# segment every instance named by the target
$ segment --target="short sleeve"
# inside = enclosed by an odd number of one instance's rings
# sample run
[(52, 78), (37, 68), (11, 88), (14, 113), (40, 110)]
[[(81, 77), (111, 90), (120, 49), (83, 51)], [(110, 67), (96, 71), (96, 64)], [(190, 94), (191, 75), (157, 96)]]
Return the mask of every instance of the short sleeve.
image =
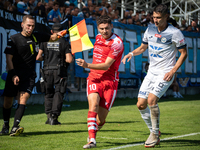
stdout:
[(123, 47), (123, 42), (119, 39), (115, 39), (112, 45), (111, 44), (111, 49), (108, 55), (108, 57), (110, 57), (114, 59), (117, 59), (120, 55), (121, 57), (121, 54), (124, 48)]
[(65, 47), (65, 54), (70, 53), (71, 53), (71, 48), (68, 42), (66, 40), (65, 44), (64, 49)]
[(10, 38), (8, 41), (8, 42), (7, 46), (4, 52), (6, 54), (14, 55), (14, 54), (16, 47), (14, 43)]
[(174, 33), (172, 37), (172, 43), (173, 41), (178, 49), (185, 47), (186, 45), (185, 37), (184, 36), (180, 30), (178, 30), (175, 32)]

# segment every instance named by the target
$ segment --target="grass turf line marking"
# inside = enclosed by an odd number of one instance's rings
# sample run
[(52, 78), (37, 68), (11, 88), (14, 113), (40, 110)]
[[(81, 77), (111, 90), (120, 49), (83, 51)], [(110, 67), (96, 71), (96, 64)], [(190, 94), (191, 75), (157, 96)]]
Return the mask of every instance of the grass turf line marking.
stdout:
[[(194, 133), (183, 135), (172, 137), (161, 139), (160, 140), (160, 141), (164, 141), (178, 138), (182, 138), (183, 137), (196, 135), (200, 134), (200, 132), (196, 132), (198, 133)], [(125, 148), (130, 147), (141, 145), (145, 144), (144, 143), (144, 142), (141, 143), (131, 144), (118, 147), (107, 149), (103, 149), (106, 150), (113, 150)]]
[(101, 137), (99, 138), (110, 139), (118, 139), (127, 140), (129, 138), (113, 138), (105, 137)]

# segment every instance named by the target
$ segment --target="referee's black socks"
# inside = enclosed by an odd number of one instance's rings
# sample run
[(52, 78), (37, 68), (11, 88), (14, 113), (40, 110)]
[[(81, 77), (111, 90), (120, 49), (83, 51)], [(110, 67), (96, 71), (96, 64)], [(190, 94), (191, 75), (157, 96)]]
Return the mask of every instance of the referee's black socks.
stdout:
[(24, 114), (26, 105), (19, 104), (17, 109), (15, 113), (14, 124), (13, 126), (16, 127), (18, 126)]
[(3, 117), (5, 126), (9, 126), (9, 122), (11, 113), (11, 108), (13, 107), (11, 107), (7, 109), (6, 110), (3, 106)]

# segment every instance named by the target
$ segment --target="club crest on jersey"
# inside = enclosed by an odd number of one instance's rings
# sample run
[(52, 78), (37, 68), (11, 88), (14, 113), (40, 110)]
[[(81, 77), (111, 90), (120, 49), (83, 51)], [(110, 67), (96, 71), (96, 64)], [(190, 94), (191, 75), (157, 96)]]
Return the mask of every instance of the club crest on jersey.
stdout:
[(161, 42), (164, 43), (166, 43), (167, 40), (164, 36), (162, 39), (161, 37)]
[(158, 34), (155, 34), (155, 37), (161, 38), (162, 36)]

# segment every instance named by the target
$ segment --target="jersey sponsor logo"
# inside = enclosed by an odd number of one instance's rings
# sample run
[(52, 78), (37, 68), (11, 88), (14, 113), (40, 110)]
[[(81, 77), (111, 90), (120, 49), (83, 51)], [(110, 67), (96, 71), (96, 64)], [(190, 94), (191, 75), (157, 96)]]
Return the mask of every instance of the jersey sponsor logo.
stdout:
[(102, 52), (104, 50), (100, 47), (95, 47), (94, 51), (97, 51)]
[[(156, 51), (157, 51), (164, 49), (156, 46), (150, 45), (150, 48)], [(151, 55), (149, 56), (156, 57), (162, 58), (163, 57), (157, 54), (152, 53), (153, 54), (149, 54)]]
[(93, 56), (97, 58), (101, 58), (103, 56), (101, 54), (93, 53)]
[(166, 43), (167, 40), (164, 36), (162, 39), (161, 37), (161, 42), (164, 43)]
[(96, 62), (102, 62), (102, 60), (96, 59)]
[(155, 37), (161, 38), (162, 36), (158, 34), (155, 34)]
[(7, 45), (6, 49), (7, 48), (9, 48), (10, 50), (11, 46)]

